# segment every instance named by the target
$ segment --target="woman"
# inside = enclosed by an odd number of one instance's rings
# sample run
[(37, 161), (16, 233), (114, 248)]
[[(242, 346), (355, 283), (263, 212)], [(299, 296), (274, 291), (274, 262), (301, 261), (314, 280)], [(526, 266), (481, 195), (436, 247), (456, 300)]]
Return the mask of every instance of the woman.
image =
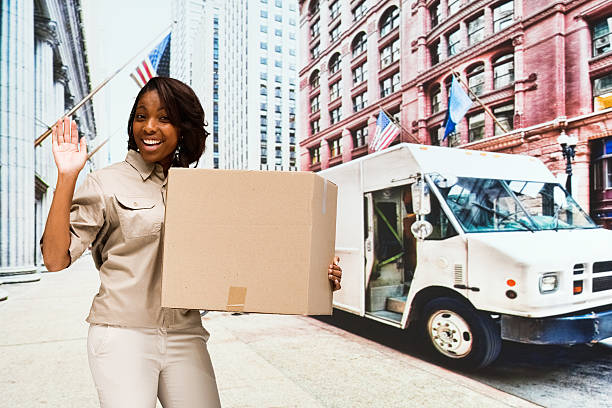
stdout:
[[(158, 397), (164, 407), (215, 407), (220, 405), (213, 369), (206, 346), (208, 334), (203, 328), (198, 310), (161, 309), (161, 250), (167, 173), (171, 166), (186, 167), (198, 161), (203, 152), (208, 133), (205, 129), (204, 112), (197, 97), (190, 87), (175, 79), (156, 77), (149, 81), (138, 94), (128, 121), (129, 150), (125, 161), (89, 174), (78, 190), (74, 192), (77, 178), (87, 159), (85, 138), (79, 141), (76, 123), (66, 118), (57, 123), (52, 132), (52, 148), (58, 171), (58, 181), (41, 243), (45, 264), (50, 272), (69, 267), (91, 244), (93, 258), (100, 273), (101, 287), (93, 301), (89, 315), (88, 354), (90, 367), (102, 407), (154, 407)], [(335, 291), (340, 288), (341, 272), (337, 257), (329, 267), (328, 276)]]

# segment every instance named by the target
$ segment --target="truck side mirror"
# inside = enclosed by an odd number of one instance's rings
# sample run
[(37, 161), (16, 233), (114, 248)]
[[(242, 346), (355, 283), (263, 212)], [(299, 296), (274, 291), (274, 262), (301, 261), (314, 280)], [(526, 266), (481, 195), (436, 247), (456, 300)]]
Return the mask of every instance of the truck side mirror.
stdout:
[(411, 187), (411, 191), (413, 207), (415, 214), (420, 215), (425, 215), (429, 214), (431, 210), (429, 186), (421, 178), (417, 182), (413, 183)]

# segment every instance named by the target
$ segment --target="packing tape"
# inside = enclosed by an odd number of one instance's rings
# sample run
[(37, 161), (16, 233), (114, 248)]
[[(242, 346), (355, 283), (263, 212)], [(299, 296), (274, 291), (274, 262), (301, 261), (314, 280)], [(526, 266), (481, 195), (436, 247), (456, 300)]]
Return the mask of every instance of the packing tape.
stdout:
[(322, 214), (325, 215), (326, 213), (326, 207), (327, 191), (327, 187), (328, 181), (326, 180), (324, 180), (324, 184), (322, 202)]
[(246, 295), (247, 291), (247, 287), (235, 287), (231, 286), (229, 289), (228, 299), (226, 309), (227, 311), (238, 312), (242, 312), (244, 309)]

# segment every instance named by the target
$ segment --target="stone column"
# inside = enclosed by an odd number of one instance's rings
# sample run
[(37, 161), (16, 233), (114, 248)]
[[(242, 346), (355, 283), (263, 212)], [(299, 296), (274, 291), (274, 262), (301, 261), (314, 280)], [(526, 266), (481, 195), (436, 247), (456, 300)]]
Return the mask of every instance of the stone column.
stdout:
[(34, 101), (34, 7), (32, 0), (15, 1), (1, 0), (0, 14), (2, 33), (0, 37), (0, 281), (22, 281), (39, 279), (35, 267), (34, 226), (34, 152), (33, 143), (35, 138)]
[[(56, 23), (45, 17), (35, 15), (35, 64), (36, 68), (35, 77), (35, 130), (36, 137), (44, 132), (56, 119), (55, 114), (54, 61), (53, 49), (58, 43), (56, 29)], [(36, 150), (35, 165), (36, 176), (35, 197), (35, 235), (36, 265), (42, 265), (42, 255), (37, 244), (41, 238), (52, 197), (51, 189), (46, 188), (50, 185), (50, 180), (54, 171), (51, 146), (51, 136), (47, 138)]]

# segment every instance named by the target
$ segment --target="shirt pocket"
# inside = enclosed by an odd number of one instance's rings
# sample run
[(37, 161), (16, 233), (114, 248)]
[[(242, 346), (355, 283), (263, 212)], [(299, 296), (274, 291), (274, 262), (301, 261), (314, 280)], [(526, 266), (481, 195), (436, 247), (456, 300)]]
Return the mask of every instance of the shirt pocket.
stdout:
[(160, 232), (164, 214), (164, 210), (161, 204), (161, 199), (156, 199), (149, 197), (138, 196), (119, 194), (114, 194), (117, 201), (117, 212), (121, 229), (125, 238), (130, 239), (154, 235)]

